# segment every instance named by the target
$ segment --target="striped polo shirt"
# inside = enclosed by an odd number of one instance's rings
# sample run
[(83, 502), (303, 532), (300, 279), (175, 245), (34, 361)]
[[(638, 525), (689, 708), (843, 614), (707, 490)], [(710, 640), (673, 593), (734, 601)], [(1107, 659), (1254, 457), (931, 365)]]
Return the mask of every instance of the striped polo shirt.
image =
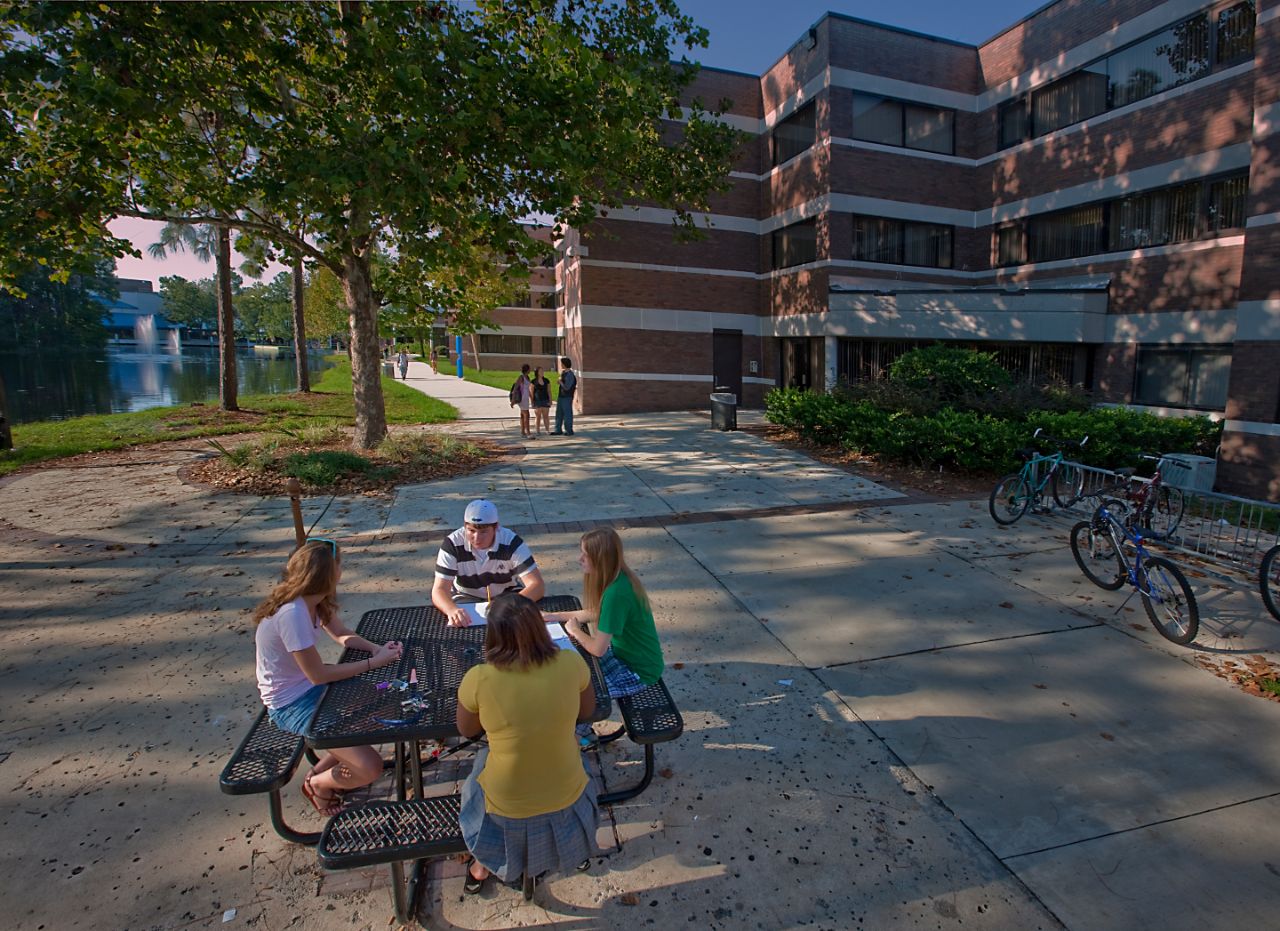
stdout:
[(436, 578), (450, 580), (455, 594), (467, 595), (482, 601), (516, 588), (515, 579), (538, 569), (529, 549), (522, 539), (510, 529), (499, 525), (492, 550), (473, 553), (466, 545), (464, 527), (448, 535), (439, 551), (436, 567)]

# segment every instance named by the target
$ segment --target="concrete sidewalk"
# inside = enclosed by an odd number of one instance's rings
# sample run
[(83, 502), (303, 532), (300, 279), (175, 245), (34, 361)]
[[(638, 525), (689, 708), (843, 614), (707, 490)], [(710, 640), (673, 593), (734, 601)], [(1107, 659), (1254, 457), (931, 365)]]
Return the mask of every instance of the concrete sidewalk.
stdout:
[[(665, 678), (685, 717), (685, 736), (656, 748), (660, 775), (639, 799), (610, 811), (600, 839), (606, 853), (586, 874), (551, 879), (529, 904), (502, 888), (463, 900), (458, 866), (438, 865), (423, 919), (430, 927), (607, 926), (1051, 928), (1100, 929), (1274, 926), (1280, 891), (1268, 825), (1280, 798), (1280, 707), (1248, 696), (1189, 662), (1194, 654), (1154, 635), (1136, 601), (1092, 587), (1073, 565), (1061, 522), (1030, 516), (1010, 529), (994, 527), (982, 502), (926, 503), (780, 448), (751, 433), (715, 434), (698, 415), (586, 418), (575, 438), (528, 444), (523, 459), (461, 480), (402, 489), (390, 500), (339, 498), (307, 501), (308, 523), (349, 543), (341, 602), (349, 620), (374, 607), (425, 602), (439, 535), (457, 524), (466, 498), (485, 493), (529, 540), (553, 592), (580, 592), (576, 555), (580, 529), (600, 520), (622, 526), (630, 560), (649, 587), (669, 664)], [(9, 832), (0, 884), (17, 928), (138, 927), (383, 928), (391, 912), (383, 869), (322, 876), (312, 851), (283, 843), (269, 828), (265, 799), (220, 796), (216, 774), (257, 711), (249, 612), (277, 576), (292, 539), (286, 502), (219, 495), (181, 485), (176, 470), (200, 450), (189, 451), (136, 452), (119, 465), (37, 471), (0, 482), (0, 614), (7, 640), (0, 678), (4, 826)], [(1254, 593), (1197, 581), (1205, 629), (1197, 649), (1274, 655), (1280, 636)], [(600, 752), (605, 782), (634, 779), (641, 752), (623, 739)], [(472, 391), (416, 362), (409, 384)], [(293, 785), (285, 794), (289, 820), (319, 825)], [(515, 427), (497, 419), (454, 427), (464, 433)]]
[(510, 406), (507, 391), (457, 378), (453, 367), (442, 362), (438, 365), (439, 373), (433, 373), (429, 364), (415, 359), (410, 362), (407, 379), (404, 384), (451, 404), (458, 409), (460, 418), (465, 421), (509, 421), (514, 424), (517, 434), (519, 429), (519, 413)]

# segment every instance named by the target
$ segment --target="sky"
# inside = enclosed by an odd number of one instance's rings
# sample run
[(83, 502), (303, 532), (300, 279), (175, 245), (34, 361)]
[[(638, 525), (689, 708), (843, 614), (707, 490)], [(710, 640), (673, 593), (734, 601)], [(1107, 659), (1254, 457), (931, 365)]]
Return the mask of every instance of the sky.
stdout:
[[(828, 11), (973, 44), (982, 43), (1045, 4), (1039, 0), (914, 0), (892, 5), (883, 2), (826, 0), (678, 0), (680, 8), (710, 31), (709, 48), (688, 55), (708, 66), (756, 74), (766, 71)], [(158, 290), (160, 276), (177, 275), (193, 280), (213, 275), (212, 265), (201, 264), (189, 254), (175, 254), (161, 261), (145, 256), (146, 246), (158, 239), (160, 224), (123, 218), (110, 225), (113, 231), (129, 238), (145, 255), (140, 259), (127, 257), (117, 261), (118, 277), (151, 279)], [(272, 265), (263, 278), (267, 281), (285, 267)]]

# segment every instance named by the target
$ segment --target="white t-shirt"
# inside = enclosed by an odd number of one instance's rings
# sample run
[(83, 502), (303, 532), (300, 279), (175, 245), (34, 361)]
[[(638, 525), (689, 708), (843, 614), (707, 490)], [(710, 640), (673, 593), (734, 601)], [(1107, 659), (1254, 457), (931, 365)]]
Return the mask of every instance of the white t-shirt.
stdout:
[(316, 642), (315, 627), (305, 601), (300, 597), (282, 606), (275, 613), (259, 622), (255, 633), (257, 681), (262, 700), (269, 709), (277, 709), (285, 707), (305, 694), (313, 686), (291, 653), (313, 647)]

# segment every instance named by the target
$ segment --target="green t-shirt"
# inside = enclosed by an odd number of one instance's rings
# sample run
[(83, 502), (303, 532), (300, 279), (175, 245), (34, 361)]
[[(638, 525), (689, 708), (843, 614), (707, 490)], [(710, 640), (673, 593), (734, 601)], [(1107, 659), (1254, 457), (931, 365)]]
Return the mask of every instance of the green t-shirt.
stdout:
[(625, 574), (620, 574), (605, 590), (603, 594), (598, 625), (600, 631), (612, 635), (612, 648), (615, 655), (647, 685), (655, 683), (663, 674), (664, 662), (652, 612), (642, 604)]

